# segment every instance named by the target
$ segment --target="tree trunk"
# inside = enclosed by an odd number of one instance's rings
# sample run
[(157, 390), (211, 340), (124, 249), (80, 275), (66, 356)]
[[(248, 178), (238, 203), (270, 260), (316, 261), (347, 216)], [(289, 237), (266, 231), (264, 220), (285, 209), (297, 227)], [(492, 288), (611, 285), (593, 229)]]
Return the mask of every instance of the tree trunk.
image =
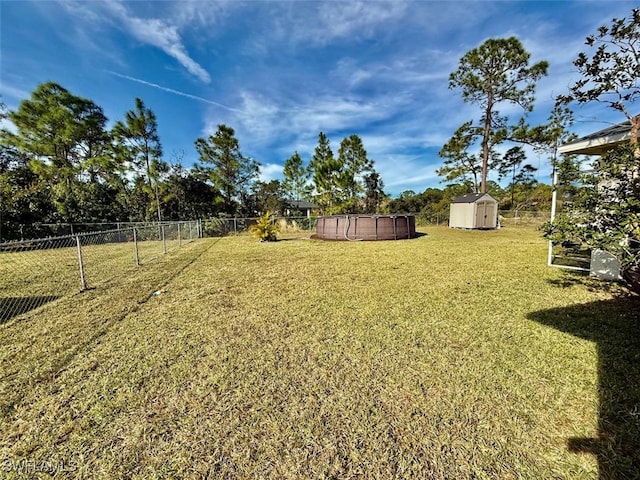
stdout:
[(487, 102), (487, 107), (485, 111), (484, 128), (482, 146), (482, 174), (481, 193), (487, 193), (487, 179), (489, 155), (489, 138), (491, 131), (492, 96), (490, 93)]

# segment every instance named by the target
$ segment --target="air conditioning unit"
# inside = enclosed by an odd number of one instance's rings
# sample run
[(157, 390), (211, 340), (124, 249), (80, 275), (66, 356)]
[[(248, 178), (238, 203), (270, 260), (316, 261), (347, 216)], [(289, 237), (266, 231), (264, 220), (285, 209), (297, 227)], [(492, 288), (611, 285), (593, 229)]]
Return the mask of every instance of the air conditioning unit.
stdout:
[(604, 280), (621, 280), (620, 269), (620, 265), (617, 259), (611, 254), (603, 250), (593, 249), (591, 253), (590, 274)]

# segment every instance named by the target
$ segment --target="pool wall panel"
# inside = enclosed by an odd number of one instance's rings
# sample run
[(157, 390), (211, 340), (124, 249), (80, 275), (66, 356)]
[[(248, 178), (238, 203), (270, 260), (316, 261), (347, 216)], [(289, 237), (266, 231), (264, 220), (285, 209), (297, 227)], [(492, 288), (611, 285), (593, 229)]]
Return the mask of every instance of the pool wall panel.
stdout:
[(362, 240), (366, 241), (410, 239), (416, 237), (415, 224), (415, 216), (411, 215), (339, 215), (333, 216), (318, 217), (316, 228), (316, 238), (328, 240)]

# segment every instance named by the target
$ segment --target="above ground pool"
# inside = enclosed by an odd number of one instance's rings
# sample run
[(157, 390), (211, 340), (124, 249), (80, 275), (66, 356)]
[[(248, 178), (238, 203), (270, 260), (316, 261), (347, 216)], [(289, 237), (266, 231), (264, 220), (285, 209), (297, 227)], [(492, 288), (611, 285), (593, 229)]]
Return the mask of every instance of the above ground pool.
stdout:
[(415, 215), (353, 215), (339, 215), (318, 217), (316, 225), (316, 238), (327, 240), (345, 240), (358, 241), (393, 240), (408, 239), (416, 237), (415, 222)]

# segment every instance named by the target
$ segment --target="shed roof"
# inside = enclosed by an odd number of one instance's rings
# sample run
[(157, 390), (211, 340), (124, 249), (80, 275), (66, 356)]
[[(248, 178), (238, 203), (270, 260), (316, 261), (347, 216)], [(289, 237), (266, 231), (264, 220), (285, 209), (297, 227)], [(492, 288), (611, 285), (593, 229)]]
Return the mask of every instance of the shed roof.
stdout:
[(488, 200), (497, 201), (488, 194), (486, 193), (468, 193), (470, 194), (465, 194), (458, 197), (452, 200), (451, 203), (474, 203), (484, 197)]
[(629, 140), (630, 136), (631, 126), (630, 122), (626, 121), (606, 128), (575, 140), (559, 147), (559, 153), (568, 154), (601, 155), (623, 142)]

